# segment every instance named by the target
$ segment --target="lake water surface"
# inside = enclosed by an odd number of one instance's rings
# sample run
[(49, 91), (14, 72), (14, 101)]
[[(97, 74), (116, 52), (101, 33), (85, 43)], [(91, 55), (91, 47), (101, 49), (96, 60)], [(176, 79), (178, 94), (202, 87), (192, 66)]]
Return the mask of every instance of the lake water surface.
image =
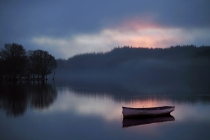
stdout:
[[(182, 95), (178, 94), (173, 94), (162, 92), (163, 94), (159, 92), (140, 93), (131, 90), (127, 91), (121, 89), (120, 86), (114, 85), (101, 84), (92, 85), (81, 83), (70, 83), (65, 84), (61, 82), (54, 83), (42, 84), (41, 83), (29, 84), (25, 83), (19, 84), (1, 84), (0, 105), (0, 140), (12, 140), (16, 139), (23, 140), (35, 140), (39, 139), (62, 140), (68, 139), (79, 140), (98, 139), (102, 140), (115, 139), (125, 140), (142, 139), (140, 140), (149, 139), (164, 140), (191, 139), (210, 139), (210, 94), (205, 94), (195, 93)], [(175, 106), (175, 111), (167, 118), (149, 119), (145, 121), (139, 120), (124, 120), (122, 114), (122, 106), (137, 107), (144, 107), (163, 106), (165, 105), (171, 105)]]

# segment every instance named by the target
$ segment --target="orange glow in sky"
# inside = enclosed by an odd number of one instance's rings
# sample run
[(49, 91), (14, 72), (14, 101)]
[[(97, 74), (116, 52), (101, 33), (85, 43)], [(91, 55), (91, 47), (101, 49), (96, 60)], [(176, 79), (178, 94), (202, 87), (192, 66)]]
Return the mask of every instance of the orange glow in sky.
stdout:
[[(169, 47), (173, 45), (179, 45), (185, 42), (186, 44), (191, 41), (195, 38), (193, 34), (185, 31), (179, 28), (174, 28), (164, 27), (159, 25), (152, 22), (141, 22), (134, 20), (129, 20), (129, 22), (125, 22), (118, 25), (114, 27), (105, 28), (99, 31), (94, 33), (84, 34), (79, 34), (65, 38), (54, 38), (46, 36), (34, 37), (31, 41), (41, 46), (47, 46), (51, 48), (59, 48), (60, 53), (63, 54), (62, 57), (68, 58), (71, 56), (78, 54), (92, 52), (105, 52), (109, 51), (115, 47), (122, 46), (142, 47), (147, 48), (164, 48)], [(71, 48), (72, 45), (74, 49)]]
[(154, 48), (159, 47), (157, 48), (169, 47), (172, 45), (181, 43), (183, 40), (187, 40), (191, 39), (191, 36), (190, 35), (186, 36), (181, 29), (177, 28), (173, 28), (165, 27), (159, 25), (151, 22), (140, 22), (136, 20), (131, 21), (123, 23), (117, 27), (117, 29), (110, 30), (112, 31), (112, 34), (116, 34), (113, 36), (113, 40), (115, 40), (122, 44), (131, 46), (136, 47), (143, 47)]

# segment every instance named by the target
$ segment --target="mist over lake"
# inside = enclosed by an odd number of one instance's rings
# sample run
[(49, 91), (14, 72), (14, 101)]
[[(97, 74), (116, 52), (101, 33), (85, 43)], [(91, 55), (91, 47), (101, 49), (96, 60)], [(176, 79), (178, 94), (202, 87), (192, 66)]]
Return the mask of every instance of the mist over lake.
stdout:
[[(67, 60), (57, 60), (58, 67), (55, 71), (55, 75), (48, 75), (48, 81), (21, 81), (17, 82), (5, 81), (1, 81), (0, 86), (0, 138), (5, 139), (67, 139), (162, 139), (209, 139), (210, 122), (209, 121), (210, 113), (209, 109), (210, 105), (209, 82), (210, 59), (209, 47), (198, 48), (193, 46), (175, 47), (167, 49), (141, 49), (126, 47), (122, 48), (118, 48), (106, 53), (85, 54), (77, 55)], [(126, 119), (122, 117), (122, 106), (138, 108), (143, 108), (161, 106), (169, 106), (175, 106), (175, 109), (170, 116), (150, 117), (141, 119), (136, 118)]]
[(95, 80), (104, 82), (109, 81), (123, 85), (130, 90), (134, 90), (140, 86), (143, 91), (146, 89), (151, 89), (151, 88), (157, 92), (162, 89), (167, 91), (168, 87), (174, 89), (173, 93), (179, 94), (178, 91), (183, 92), (202, 92), (206, 93), (209, 89), (208, 83), (210, 82), (210, 77), (209, 73), (210, 67), (210, 50), (208, 46), (197, 47), (193, 45), (188, 45), (186, 46), (178, 46), (162, 49), (158, 49), (136, 48), (128, 47), (116, 48), (106, 53), (92, 53), (77, 55), (66, 60), (58, 59), (57, 62), (59, 67), (55, 70), (58, 77), (62, 77), (65, 79), (71, 79), (86, 81), (92, 80), (94, 82)]
[[(196, 93), (186, 93), (179, 88), (179, 93), (176, 88), (164, 86), (160, 88), (155, 85), (154, 90), (150, 85), (150, 89), (142, 87), (130, 89), (132, 87), (132, 83), (128, 86), (115, 83), (108, 81), (94, 81), (90, 79), (86, 81), (82, 80), (66, 80), (57, 78), (55, 82), (49, 81), (46, 83), (39, 83), (29, 84), (25, 83), (17, 84), (1, 84), (1, 91), (0, 100), (1, 104), (0, 119), (1, 124), (0, 129), (0, 137), (3, 139), (12, 139), (16, 138), (23, 139), (104, 139), (155, 139), (198, 139), (196, 138), (206, 139), (210, 138), (208, 131), (210, 127), (209, 119), (210, 115), (209, 109), (210, 105), (210, 95), (198, 92)], [(122, 106), (137, 107), (145, 107), (164, 106), (167, 105), (171, 105), (175, 106), (175, 111), (171, 113), (171, 117), (165, 118), (160, 118), (144, 120), (124, 120), (122, 114)]]
[(105, 1), (95, 0), (38, 0), (34, 1), (20, 0), (0, 0), (0, 7), (0, 111), (0, 140), (116, 140), (154, 140), (210, 140), (210, 85), (210, 15), (210, 0), (130, 0), (109, 0)]

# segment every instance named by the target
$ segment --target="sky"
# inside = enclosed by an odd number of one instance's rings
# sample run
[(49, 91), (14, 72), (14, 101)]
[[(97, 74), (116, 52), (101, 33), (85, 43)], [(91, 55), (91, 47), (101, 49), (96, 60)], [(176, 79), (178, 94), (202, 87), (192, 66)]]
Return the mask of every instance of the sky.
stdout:
[(26, 0), (0, 0), (0, 48), (3, 48), (5, 43), (14, 43), (21, 44), (27, 51), (41, 49), (47, 51), (58, 59), (58, 58), (67, 59), (77, 54), (96, 52), (107, 52), (118, 46), (147, 47), (150, 48), (163, 48), (178, 45), (182, 45), (193, 44), (198, 46), (205, 45), (210, 45), (210, 7), (209, 9), (210, 1), (208, 0), (43, 0), (38, 0), (34, 1)]

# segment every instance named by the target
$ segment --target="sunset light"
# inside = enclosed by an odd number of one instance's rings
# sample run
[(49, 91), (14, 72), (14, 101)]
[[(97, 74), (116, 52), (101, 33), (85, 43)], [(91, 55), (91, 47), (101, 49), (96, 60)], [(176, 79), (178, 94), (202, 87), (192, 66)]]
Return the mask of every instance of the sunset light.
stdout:
[[(47, 46), (53, 49), (59, 46), (59, 50), (57, 50), (57, 53), (62, 54), (65, 58), (69, 58), (69, 57), (80, 53), (93, 52), (105, 52), (110, 50), (115, 47), (120, 46), (125, 46), (153, 48), (164, 48), (169, 47), (175, 44), (182, 44), (185, 42), (192, 42), (196, 37), (195, 31), (191, 33), (186, 30), (182, 30), (181, 28), (174, 28), (164, 27), (156, 25), (140, 25), (142, 24), (134, 21), (131, 23), (119, 24), (119, 26), (115, 26), (115, 28), (106, 28), (98, 32), (87, 34), (79, 34), (71, 36), (64, 38), (54, 38), (46, 36), (32, 38), (34, 39), (30, 40), (40, 46)], [(72, 45), (75, 46), (74, 50), (70, 49)]]
[(33, 0), (0, 0), (0, 106), (0, 140), (112, 140), (198, 140), (210, 140), (210, 36), (210, 0)]

